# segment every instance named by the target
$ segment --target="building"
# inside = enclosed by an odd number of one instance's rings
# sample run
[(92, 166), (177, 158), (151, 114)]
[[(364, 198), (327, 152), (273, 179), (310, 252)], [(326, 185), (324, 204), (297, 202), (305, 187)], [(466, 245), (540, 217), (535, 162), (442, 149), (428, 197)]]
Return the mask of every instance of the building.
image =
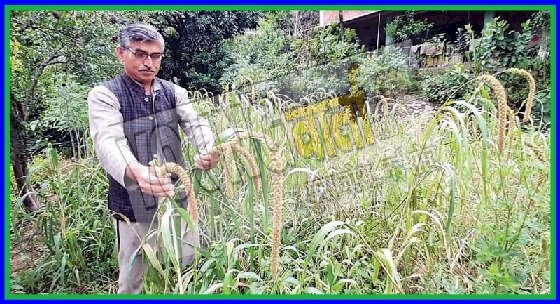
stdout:
[[(511, 29), (521, 31), (521, 23), (529, 19), (533, 11), (416, 11), (415, 20), (426, 20), (434, 24), (432, 28), (425, 38), (428, 39), (439, 34), (443, 34), (448, 41), (453, 41), (457, 38), (456, 33), (458, 28), (464, 28), (465, 25), (470, 24), (475, 32), (480, 33), (484, 27), (484, 24), (493, 18), (498, 17), (509, 22)], [(346, 28), (351, 28), (355, 29), (361, 44), (365, 46), (367, 51), (373, 51), (383, 46), (393, 44), (392, 36), (386, 34), (386, 28), (387, 24), (396, 17), (404, 14), (406, 11), (394, 11), (374, 10), (372, 11), (342, 11), (343, 26)], [(340, 11), (334, 10), (329, 11), (320, 11), (320, 26), (326, 26), (333, 23), (339, 23), (340, 17)]]

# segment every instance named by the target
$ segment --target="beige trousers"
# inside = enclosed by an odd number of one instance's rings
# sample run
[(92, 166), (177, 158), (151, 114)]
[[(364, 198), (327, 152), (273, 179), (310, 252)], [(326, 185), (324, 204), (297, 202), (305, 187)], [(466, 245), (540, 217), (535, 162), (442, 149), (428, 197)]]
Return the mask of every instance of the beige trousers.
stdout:
[[(152, 231), (148, 231), (151, 223), (129, 222), (113, 219), (116, 231), (116, 238), (118, 249), (118, 261), (119, 267), (118, 290), (118, 294), (140, 294), (143, 290), (143, 277), (147, 269), (146, 264), (149, 263), (143, 256), (143, 249), (138, 250), (144, 237), (154, 230), (157, 225), (152, 225)], [(200, 244), (198, 231), (186, 231), (186, 223), (182, 221), (181, 229), (182, 237), (182, 259), (181, 261), (183, 268), (191, 264), (195, 253), (195, 247), (200, 247)], [(158, 250), (155, 234), (146, 241), (155, 251)]]

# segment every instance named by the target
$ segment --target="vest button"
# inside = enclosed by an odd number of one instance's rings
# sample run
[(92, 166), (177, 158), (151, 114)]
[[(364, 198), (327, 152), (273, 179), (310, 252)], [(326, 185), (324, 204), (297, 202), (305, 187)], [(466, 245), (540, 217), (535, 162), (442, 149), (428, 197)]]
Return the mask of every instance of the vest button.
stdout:
[(149, 120), (153, 120), (155, 118), (153, 116), (149, 116), (148, 118)]
[(148, 102), (150, 100), (148, 99), (150, 98), (146, 97), (144, 98), (145, 102)]

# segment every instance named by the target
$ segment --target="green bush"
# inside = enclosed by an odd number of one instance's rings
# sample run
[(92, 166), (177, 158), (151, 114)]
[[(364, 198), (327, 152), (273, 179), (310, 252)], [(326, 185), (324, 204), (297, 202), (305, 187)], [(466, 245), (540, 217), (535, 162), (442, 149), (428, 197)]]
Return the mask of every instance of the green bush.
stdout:
[(398, 16), (393, 20), (387, 24), (386, 29), (387, 34), (393, 38), (396, 43), (404, 41), (408, 39), (412, 39), (419, 38), (426, 35), (431, 28), (433, 27), (433, 23), (431, 23), (426, 20), (416, 20), (415, 15), (416, 13), (412, 11), (408, 11), (404, 15)]
[(441, 104), (450, 99), (461, 98), (468, 90), (467, 83), (470, 77), (464, 66), (461, 64), (457, 64), (448, 69), (442, 74), (435, 74), (427, 77), (422, 83), (422, 93), (429, 101)]
[(237, 36), (227, 42), (225, 47), (228, 55), (234, 63), (226, 69), (219, 82), (224, 86), (233, 84), (238, 87), (243, 85), (250, 78), (257, 86), (260, 91), (265, 91), (270, 87), (276, 87), (280, 78), (284, 77), (286, 73), (294, 70), (294, 62), (295, 54), (290, 48), (290, 38), (283, 30), (280, 25), (286, 16), (283, 14), (272, 14), (259, 22), (258, 30)]
[(247, 79), (251, 79), (257, 91), (262, 94), (272, 89), (295, 100), (320, 89), (325, 89), (336, 94), (345, 94), (349, 88), (347, 73), (350, 59), (364, 50), (357, 42), (356, 32), (352, 29), (345, 29), (342, 39), (339, 30), (336, 25), (314, 30), (310, 39), (305, 39), (294, 37), (285, 28), (286, 19), (290, 16), (283, 13), (271, 14), (260, 22), (256, 31), (236, 37), (228, 42), (227, 47), (228, 52), (234, 64), (227, 68), (221, 80), (222, 85), (233, 84), (240, 86), (247, 83)]
[[(540, 96), (546, 96), (550, 89), (550, 65), (548, 41), (550, 35), (549, 31), (549, 12), (541, 11), (532, 15), (530, 19), (521, 24), (522, 28), (519, 32), (510, 29), (509, 22), (495, 18), (487, 24), (481, 35), (480, 43), (471, 54), (475, 74), (490, 73), (499, 73), (497, 77), (502, 83), (507, 92), (508, 104), (514, 110), (524, 111), (524, 103), (528, 94), (527, 81), (522, 76), (506, 73), (500, 73), (511, 67), (524, 69), (530, 72), (535, 79), (537, 92), (540, 92)], [(542, 100), (538, 114), (541, 121), (548, 121), (550, 102)], [(544, 40), (538, 44), (530, 44), (535, 34)], [(427, 89), (432, 95), (440, 88), (436, 86)], [(465, 27), (471, 38), (475, 37), (471, 27)]]
[(501, 20), (495, 17), (491, 22), (487, 23), (486, 27), (483, 31), (479, 46), (475, 50), (472, 56), (475, 70), (477, 72), (493, 72), (502, 70), (511, 67), (525, 67), (529, 62), (528, 48), (532, 35), (532, 29), (530, 19), (526, 22), (522, 23), (522, 31), (518, 32), (513, 30), (509, 30), (509, 23), (505, 20)]
[(383, 49), (382, 53), (376, 56), (363, 58), (360, 62), (360, 66), (358, 70), (357, 82), (358, 86), (364, 88), (368, 94), (379, 95), (377, 94), (388, 95), (395, 95), (401, 93), (406, 93), (414, 90), (414, 83), (411, 70), (407, 64), (407, 59), (404, 54), (394, 47), (387, 47)]
[[(315, 66), (320, 65), (325, 65), (335, 63), (340, 60), (343, 60), (363, 52), (363, 48), (359, 45), (356, 31), (350, 28), (344, 29), (343, 38), (341, 41), (340, 29), (337, 24), (331, 24), (330, 27), (315, 29), (309, 43), (309, 47), (310, 63)], [(300, 54), (304, 51), (305, 45), (301, 45), (300, 49), (295, 47), (295, 51)]]
[(279, 86), (279, 91), (283, 94), (295, 100), (323, 89), (333, 94), (340, 95), (344, 95), (349, 91), (350, 87), (348, 80), (349, 59), (329, 63), (306, 68), (282, 78), (281, 82)]

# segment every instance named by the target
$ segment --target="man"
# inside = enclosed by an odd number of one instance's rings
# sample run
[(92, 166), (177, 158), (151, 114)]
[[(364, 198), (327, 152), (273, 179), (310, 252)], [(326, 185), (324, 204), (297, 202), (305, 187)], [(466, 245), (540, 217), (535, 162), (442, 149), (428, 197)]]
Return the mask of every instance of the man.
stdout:
[[(164, 46), (163, 38), (154, 27), (146, 24), (131, 24), (122, 28), (119, 35), (119, 44), (116, 48), (116, 54), (124, 68), (124, 73), (93, 88), (88, 94), (88, 111), (91, 134), (100, 163), (107, 172), (109, 181), (108, 205), (114, 216), (117, 239), (119, 268), (118, 293), (140, 293), (142, 289), (142, 279), (145, 269), (141, 255), (141, 250), (135, 255), (142, 239), (148, 234), (148, 229), (157, 209), (159, 197), (174, 197), (172, 179), (176, 182), (176, 176), (168, 177), (160, 176), (147, 164), (156, 158), (159, 163), (173, 162), (185, 167), (178, 128), (182, 128), (191, 143), (196, 146), (198, 153), (195, 158), (195, 168), (206, 170), (215, 167), (218, 161), (218, 154), (208, 154), (214, 143), (214, 136), (207, 120), (199, 116), (188, 99), (186, 90), (170, 82), (157, 78), (163, 56)], [(192, 246), (197, 246), (199, 241), (197, 232), (185, 233), (183, 253), (183, 265), (190, 263), (194, 254)], [(183, 192), (178, 195), (179, 202), (186, 208), (186, 194)], [(154, 246), (155, 237), (147, 241)]]

